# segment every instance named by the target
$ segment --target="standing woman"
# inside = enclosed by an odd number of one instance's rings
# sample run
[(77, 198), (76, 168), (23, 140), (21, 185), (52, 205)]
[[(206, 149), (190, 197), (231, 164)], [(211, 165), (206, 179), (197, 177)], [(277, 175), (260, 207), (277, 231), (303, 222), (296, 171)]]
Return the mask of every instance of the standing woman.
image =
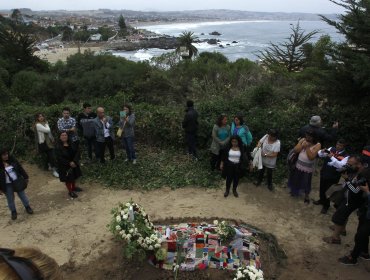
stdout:
[(294, 152), (299, 155), (293, 171), (289, 174), (288, 185), (291, 191), (291, 196), (299, 196), (300, 192), (304, 190), (305, 196), (304, 202), (309, 204), (309, 196), (311, 189), (312, 174), (314, 170), (315, 165), (314, 163), (319, 151), (321, 150), (321, 145), (318, 141), (317, 134), (311, 129), (306, 132), (306, 137), (301, 139), (298, 143), (294, 148)]
[(127, 157), (125, 161), (132, 161), (134, 165), (135, 163), (136, 165), (136, 157), (134, 144), (135, 140), (134, 138), (135, 136), (134, 130), (135, 126), (135, 115), (132, 110), (132, 107), (129, 105), (124, 105), (123, 109), (125, 113), (125, 116), (120, 118), (119, 127), (123, 130), (122, 141), (123, 146), (126, 150)]
[(252, 135), (248, 127), (245, 125), (243, 117), (241, 114), (239, 114), (235, 116), (233, 121), (231, 125), (231, 135), (238, 135), (241, 139), (243, 143), (243, 144), (246, 148), (251, 144), (252, 140)]
[(45, 117), (42, 113), (36, 113), (35, 118), (34, 129), (36, 133), (36, 138), (38, 146), (38, 150), (40, 154), (45, 154), (47, 158), (48, 167), (52, 172), (53, 176), (59, 177), (56, 167), (54, 140), (54, 138), (52, 135), (51, 130), (47, 121)]
[(239, 181), (243, 174), (243, 169), (245, 160), (242, 140), (239, 136), (233, 135), (230, 139), (230, 143), (228, 148), (222, 153), (222, 160), (220, 166), (224, 178), (226, 178), (226, 190), (224, 194), (224, 198), (228, 196), (232, 183), (233, 185), (233, 193), (235, 197), (238, 197), (237, 188)]
[(75, 181), (82, 175), (81, 170), (79, 164), (80, 154), (77, 146), (75, 145), (69, 140), (67, 132), (62, 132), (60, 135), (57, 148), (57, 156), (59, 172), (59, 177), (60, 181), (65, 183), (69, 193), (69, 197), (76, 198), (79, 196), (75, 193), (83, 190), (75, 185)]
[(281, 144), (278, 138), (278, 131), (275, 129), (270, 129), (268, 133), (258, 141), (257, 147), (262, 147), (262, 162), (263, 168), (259, 171), (258, 178), (257, 186), (262, 183), (265, 171), (267, 171), (268, 190), (273, 191), (272, 176), (274, 168), (275, 170), (278, 153), (280, 152), (280, 148)]
[[(22, 177), (28, 185), (28, 175), (22, 166), (14, 157), (10, 156), (9, 152), (6, 148), (0, 151), (1, 155), (0, 172), (0, 193), (5, 193), (7, 200), (8, 206), (11, 212), (11, 219), (13, 220), (17, 219), (17, 213), (15, 204), (14, 199), (15, 199), (14, 194), (13, 183)], [(20, 199), (28, 214), (33, 214), (33, 211), (29, 204), (29, 200), (24, 190), (17, 192), (18, 196)]]
[(211, 150), (211, 158), (210, 162), (211, 166), (211, 170), (213, 171), (220, 168), (221, 156), (221, 151), (225, 148), (228, 143), (230, 139), (230, 127), (227, 123), (227, 117), (225, 114), (221, 114), (218, 118), (216, 123), (213, 128), (212, 133), (212, 142), (210, 150)]

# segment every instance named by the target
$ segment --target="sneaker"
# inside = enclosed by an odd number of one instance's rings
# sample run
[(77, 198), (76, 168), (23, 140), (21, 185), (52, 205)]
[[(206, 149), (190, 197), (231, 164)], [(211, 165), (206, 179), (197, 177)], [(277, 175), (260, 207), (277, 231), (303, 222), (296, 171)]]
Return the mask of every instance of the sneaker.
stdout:
[(225, 199), (227, 196), (228, 198), (229, 192), (229, 191), (226, 191), (224, 194)]
[(34, 213), (31, 207), (29, 206), (27, 207), (26, 208), (26, 212), (29, 214), (33, 214)]
[(59, 178), (59, 173), (55, 170), (54, 169), (52, 173), (54, 177)]
[(135, 158), (133, 161), (134, 166), (137, 162), (137, 160)]
[(339, 245), (341, 244), (341, 239), (335, 239), (332, 237), (324, 237), (322, 240), (326, 243), (330, 244), (334, 244)]
[(16, 220), (17, 218), (17, 212), (16, 211), (12, 211), (11, 214), (11, 218), (12, 220)]
[[(348, 235), (347, 234), (346, 230), (345, 230), (341, 232), (340, 235), (344, 236)], [(335, 231), (335, 227), (336, 226), (332, 225), (328, 227), (330, 228), (329, 229), (333, 231)]]
[(359, 264), (356, 262), (358, 261), (349, 256), (345, 256), (343, 257), (338, 259), (338, 260), (341, 264), (348, 265), (355, 265)]
[(235, 197), (239, 197), (239, 196), (236, 190), (233, 190), (233, 193)]
[(76, 186), (74, 189), (75, 192), (79, 192), (83, 191), (83, 189), (79, 187)]
[(370, 255), (367, 253), (361, 253), (359, 257), (364, 260), (369, 261), (370, 261)]
[(76, 198), (79, 196), (74, 192), (69, 192), (69, 196), (72, 198)]
[(328, 208), (323, 207), (320, 213), (323, 214), (327, 214), (328, 210)]

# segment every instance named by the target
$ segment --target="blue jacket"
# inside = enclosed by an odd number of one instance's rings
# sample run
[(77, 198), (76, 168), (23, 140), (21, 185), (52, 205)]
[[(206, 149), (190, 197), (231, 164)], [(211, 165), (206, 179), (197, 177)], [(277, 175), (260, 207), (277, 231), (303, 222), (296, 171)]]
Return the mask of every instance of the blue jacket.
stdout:
[[(244, 145), (248, 146), (251, 144), (252, 140), (252, 135), (249, 129), (246, 125), (242, 125), (239, 129), (238, 133), (237, 133), (238, 135), (241, 139)], [(232, 122), (231, 127), (231, 135), (235, 135), (234, 134), (235, 127), (236, 127), (234, 122)]]

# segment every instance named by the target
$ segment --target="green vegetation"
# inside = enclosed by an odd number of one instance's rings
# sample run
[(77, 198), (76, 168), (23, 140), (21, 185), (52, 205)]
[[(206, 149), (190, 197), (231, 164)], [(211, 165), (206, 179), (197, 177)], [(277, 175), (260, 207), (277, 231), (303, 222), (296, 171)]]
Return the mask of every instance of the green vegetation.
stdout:
[(179, 42), (179, 46), (176, 50), (176, 52), (180, 53), (182, 50), (182, 48), (186, 48), (185, 49), (188, 53), (189, 54), (182, 57), (185, 59), (191, 59), (198, 54), (198, 50), (193, 44), (197, 39), (198, 41), (198, 37), (194, 35), (194, 33), (189, 31), (185, 31), (179, 36), (178, 40)]
[[(369, 13), (368, 1), (341, 1), (347, 5), (348, 12), (336, 22), (328, 21), (346, 36), (347, 41), (341, 44), (333, 43), (328, 36), (323, 36), (315, 43), (305, 43), (301, 49), (304, 54), (304, 62), (297, 73), (278, 63), (271, 67), (262, 66), (243, 58), (231, 63), (220, 53), (202, 53), (193, 59), (180, 59), (176, 53), (163, 55), (149, 63), (138, 63), (110, 55), (95, 55), (89, 52), (69, 57), (66, 63), (59, 62), (51, 66), (32, 55), (32, 43), (20, 39), (26, 38), (29, 30), (13, 22), (1, 21), (0, 30), (0, 53), (0, 84), (2, 108), (0, 112), (1, 146), (15, 147), (15, 153), (28, 155), (34, 146), (34, 136), (31, 127), (34, 113), (44, 111), (54, 130), (63, 105), (70, 106), (75, 117), (79, 111), (83, 102), (88, 101), (94, 106), (103, 105), (116, 122), (123, 104), (129, 102), (133, 104), (137, 119), (136, 131), (138, 142), (142, 143), (139, 149), (140, 158), (138, 167), (126, 166), (118, 159), (116, 164), (103, 167), (114, 172), (103, 172), (108, 177), (97, 177), (93, 171), (100, 167), (92, 166), (85, 170), (86, 177), (101, 180), (110, 185), (119, 185), (127, 188), (140, 186), (146, 190), (165, 185), (176, 187), (191, 185), (212, 186), (218, 184), (208, 173), (208, 151), (212, 127), (217, 116), (222, 113), (228, 114), (229, 119), (238, 112), (243, 112), (255, 142), (266, 133), (268, 128), (275, 127), (280, 130), (283, 148), (279, 164), (283, 166), (285, 155), (296, 141), (299, 128), (307, 123), (311, 115), (320, 115), (327, 127), (337, 119), (340, 123), (340, 136), (347, 138), (353, 150), (359, 151), (369, 140), (370, 130), (368, 108), (370, 101), (369, 91), (370, 63), (369, 37), (367, 31), (370, 27), (370, 23), (365, 16)], [(203, 159), (201, 163), (191, 163), (181, 155), (184, 144), (181, 124), (187, 99), (193, 99), (200, 116), (199, 143)], [(285, 173), (285, 168), (280, 168), (276, 173), (281, 178)], [(190, 32), (186, 37), (193, 36)]]

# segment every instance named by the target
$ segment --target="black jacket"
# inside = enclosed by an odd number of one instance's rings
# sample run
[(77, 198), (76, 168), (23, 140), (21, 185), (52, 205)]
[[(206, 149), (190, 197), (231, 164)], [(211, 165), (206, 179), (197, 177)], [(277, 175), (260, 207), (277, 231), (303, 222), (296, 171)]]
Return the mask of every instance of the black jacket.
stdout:
[(332, 128), (327, 130), (323, 128), (310, 125), (311, 124), (308, 124), (300, 129), (299, 133), (299, 137), (302, 138), (304, 138), (306, 134), (306, 132), (310, 129), (312, 129), (316, 134), (319, 142), (323, 145), (324, 142), (326, 146), (327, 145), (330, 144), (336, 141), (337, 135), (337, 129)]
[[(17, 174), (17, 176), (21, 176), (25, 179), (27, 180), (29, 177), (28, 175), (22, 166), (14, 157), (10, 156), (9, 159), (8, 164), (12, 165), (14, 167)], [(5, 168), (2, 162), (0, 164), (0, 188), (4, 193), (6, 189), (6, 179)]]
[[(235, 165), (231, 162), (230, 162), (228, 158), (231, 147), (230, 146), (221, 151), (221, 159), (224, 164), (224, 167), (222, 173), (222, 177), (225, 179)], [(245, 149), (242, 147), (240, 147), (241, 155), (239, 161), (238, 165), (237, 163), (238, 173), (239, 177), (243, 177), (245, 174), (247, 170), (248, 164), (249, 162), (245, 152)]]
[(187, 110), (182, 123), (182, 126), (186, 133), (196, 133), (198, 129), (198, 114), (196, 110), (192, 107), (189, 107)]
[[(58, 166), (59, 176), (60, 181), (63, 182), (72, 182), (74, 181), (82, 175), (81, 170), (79, 164), (80, 155), (79, 151), (74, 144), (70, 144), (68, 147), (60, 146), (56, 149)], [(76, 165), (77, 166), (75, 168), (71, 168), (69, 163), (73, 161)]]
[(97, 116), (96, 113), (92, 112), (90, 114), (86, 115), (86, 114), (82, 112), (78, 115), (77, 120), (77, 126), (79, 130), (81, 135), (87, 138), (94, 138), (95, 136), (95, 131), (94, 120)]

